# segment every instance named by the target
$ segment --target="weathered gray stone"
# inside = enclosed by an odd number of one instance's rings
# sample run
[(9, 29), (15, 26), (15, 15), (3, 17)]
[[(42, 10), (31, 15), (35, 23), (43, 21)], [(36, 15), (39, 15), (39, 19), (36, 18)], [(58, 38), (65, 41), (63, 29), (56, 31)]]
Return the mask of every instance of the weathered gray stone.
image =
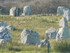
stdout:
[(65, 9), (65, 7), (63, 6), (58, 6), (57, 11), (57, 16), (59, 16), (64, 14), (63, 9)]
[(63, 27), (68, 26), (68, 22), (66, 18), (64, 16), (59, 22), (59, 26)]
[(2, 26), (6, 27), (8, 25), (4, 22), (0, 22), (0, 28)]
[(1, 7), (0, 10), (0, 14), (3, 15), (9, 15), (9, 8), (7, 8)]
[(46, 39), (42, 40), (41, 41), (39, 45), (38, 44), (39, 49), (41, 47), (45, 47), (43, 46), (48, 47), (49, 41)]
[(69, 32), (68, 23), (66, 18), (62, 18), (62, 22), (61, 29), (60, 27), (56, 36), (56, 41), (67, 40), (69, 40), (70, 38)]
[(70, 21), (70, 9), (67, 8), (63, 10), (64, 12), (63, 18), (64, 17), (68, 20), (66, 21)]
[(10, 33), (7, 28), (2, 26), (1, 28), (0, 26), (0, 44), (5, 44), (9, 41), (12, 40), (12, 37)]
[(2, 16), (2, 6), (0, 9), (0, 13)]
[(7, 8), (3, 8), (2, 10), (2, 14), (5, 15), (9, 15), (9, 10), (11, 9)]
[(40, 37), (38, 33), (32, 30), (24, 29), (21, 34), (21, 43), (26, 44), (30, 44), (28, 45), (33, 44), (38, 44), (36, 45), (40, 44)]
[(51, 28), (51, 29), (46, 30), (46, 36), (49, 38), (56, 38), (57, 30)]
[(15, 16), (15, 11), (16, 7), (12, 7), (10, 10), (10, 14), (11, 16)]
[(13, 16), (20, 16), (21, 15), (21, 11), (20, 8), (14, 7), (13, 6), (10, 10), (10, 15)]
[(8, 25), (7, 28), (9, 30), (15, 30), (15, 29), (12, 25)]
[(24, 6), (22, 15), (31, 15), (32, 9), (32, 7), (30, 6)]

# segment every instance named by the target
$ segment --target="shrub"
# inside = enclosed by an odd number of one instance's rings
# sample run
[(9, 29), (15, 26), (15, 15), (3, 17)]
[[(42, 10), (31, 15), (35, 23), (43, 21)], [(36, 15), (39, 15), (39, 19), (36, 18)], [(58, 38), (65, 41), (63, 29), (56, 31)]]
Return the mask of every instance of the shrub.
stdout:
[(9, 51), (19, 51), (17, 52), (21, 51), (21, 49), (16, 47), (17, 48), (11, 47), (10, 46)]
[(64, 41), (60, 41), (62, 42), (56, 42), (54, 45), (54, 49), (55, 51), (63, 53), (70, 52), (70, 42)]

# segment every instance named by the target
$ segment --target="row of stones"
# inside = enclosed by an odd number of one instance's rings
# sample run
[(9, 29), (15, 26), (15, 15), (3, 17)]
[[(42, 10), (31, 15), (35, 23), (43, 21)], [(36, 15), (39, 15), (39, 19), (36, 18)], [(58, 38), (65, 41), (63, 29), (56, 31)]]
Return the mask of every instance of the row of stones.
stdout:
[[(49, 28), (46, 32), (46, 36), (49, 38), (55, 38), (56, 40), (56, 41), (69, 40), (70, 38), (69, 30), (68, 26), (68, 22), (66, 18), (64, 17), (60, 20), (59, 25), (60, 26), (62, 27), (58, 29), (60, 30), (50, 29)], [(36, 32), (32, 30), (26, 29), (24, 29), (21, 34), (21, 43), (26, 44), (30, 44), (28, 45), (34, 44), (42, 46), (43, 45), (48, 45), (46, 44), (50, 42), (46, 39), (45, 39), (41, 41), (40, 40), (40, 35)], [(6, 28), (7, 24), (3, 22), (0, 22), (0, 43), (6, 44), (4, 43), (6, 43), (10, 40), (12, 40), (12, 36), (9, 31), (8, 29), (10, 28), (11, 30), (13, 28), (14, 30), (13, 26), (9, 26), (7, 27)]]
[(12, 9), (6, 8), (0, 8), (0, 14), (4, 14), (14, 16), (26, 15), (30, 15), (32, 10), (32, 7), (30, 6), (24, 6), (24, 8), (22, 9), (15, 7), (10, 8)]

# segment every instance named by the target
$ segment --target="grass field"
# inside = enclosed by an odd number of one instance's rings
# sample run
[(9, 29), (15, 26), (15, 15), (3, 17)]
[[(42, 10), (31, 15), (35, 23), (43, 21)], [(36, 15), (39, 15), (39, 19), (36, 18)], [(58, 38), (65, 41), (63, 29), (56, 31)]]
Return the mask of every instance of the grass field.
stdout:
[[(17, 30), (14, 31), (10, 31), (10, 33), (12, 34), (12, 37), (13, 37), (12, 42), (9, 43), (7, 43), (7, 45), (3, 47), (0, 46), (0, 53), (47, 53), (47, 47), (39, 48), (37, 46), (34, 46), (34, 45), (23, 45), (23, 44), (21, 44), (21, 42), (20, 42), (20, 35), (23, 29), (27, 28), (26, 29), (31, 29), (34, 30), (40, 34), (40, 37), (42, 39), (43, 37), (45, 38), (46, 36), (45, 35), (45, 31), (50, 28), (55, 28), (55, 29), (58, 29), (59, 28), (58, 23), (59, 21), (62, 18), (62, 16), (57, 17), (57, 16), (53, 15), (52, 16), (32, 15), (31, 16), (20, 16), (20, 17), (12, 17), (12, 16), (8, 16), (8, 15), (0, 15), (0, 21), (6, 22), (8, 25), (11, 25), (14, 26)], [(56, 52), (54, 52), (54, 50), (52, 48), (50, 49), (51, 53), (56, 53)], [(53, 40), (50, 40), (50, 42), (52, 43), (52, 46), (54, 43), (53, 43)], [(70, 24), (70, 23), (69, 24)], [(70, 25), (69, 25), (70, 26)], [(57, 53), (58, 53), (58, 52)]]

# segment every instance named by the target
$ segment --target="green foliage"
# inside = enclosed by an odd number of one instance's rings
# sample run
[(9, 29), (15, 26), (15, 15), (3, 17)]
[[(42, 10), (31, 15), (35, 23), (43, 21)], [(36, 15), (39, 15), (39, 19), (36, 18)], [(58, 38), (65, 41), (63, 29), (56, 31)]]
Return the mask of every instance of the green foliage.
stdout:
[[(33, 10), (32, 14), (36, 14), (47, 13), (55, 13), (56, 15), (57, 7), (60, 6), (65, 6), (69, 8), (70, 8), (70, 3), (69, 5), (70, 1), (68, 0), (0, 0), (0, 6), (10, 8), (13, 6), (22, 8), (26, 5), (31, 5)], [(7, 2), (7, 3), (6, 4), (6, 2)]]
[(58, 52), (64, 53), (68, 52), (69, 53), (70, 51), (70, 42), (64, 41), (60, 41), (62, 42), (56, 42), (54, 45), (54, 50)]

